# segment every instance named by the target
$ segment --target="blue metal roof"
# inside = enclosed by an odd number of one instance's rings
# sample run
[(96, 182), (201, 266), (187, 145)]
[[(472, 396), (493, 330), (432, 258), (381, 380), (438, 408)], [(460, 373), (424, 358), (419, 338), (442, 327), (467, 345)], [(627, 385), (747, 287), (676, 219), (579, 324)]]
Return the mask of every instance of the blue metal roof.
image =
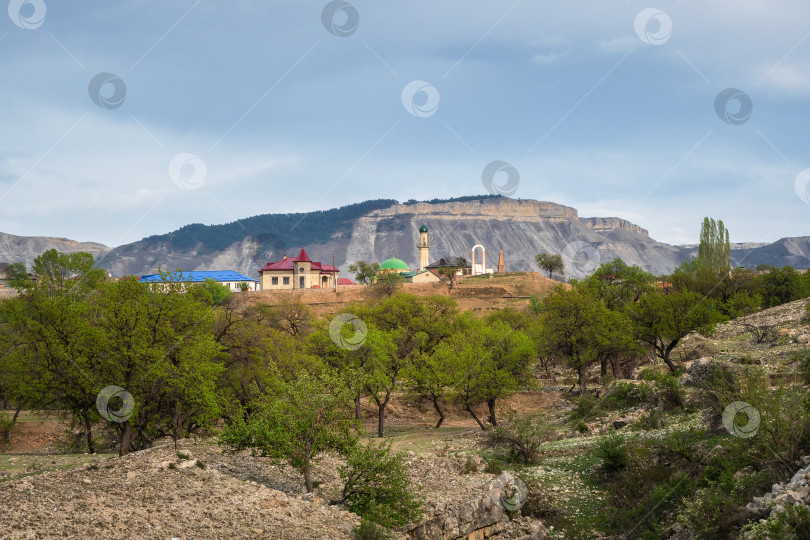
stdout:
[[(212, 279), (218, 282), (257, 282), (259, 281), (232, 270), (226, 270), (224, 271), (195, 271), (170, 273), (170, 279), (176, 276), (178, 282), (203, 282), (207, 279)], [(160, 274), (150, 274), (139, 277), (141, 282), (149, 282), (160, 283), (164, 281)]]

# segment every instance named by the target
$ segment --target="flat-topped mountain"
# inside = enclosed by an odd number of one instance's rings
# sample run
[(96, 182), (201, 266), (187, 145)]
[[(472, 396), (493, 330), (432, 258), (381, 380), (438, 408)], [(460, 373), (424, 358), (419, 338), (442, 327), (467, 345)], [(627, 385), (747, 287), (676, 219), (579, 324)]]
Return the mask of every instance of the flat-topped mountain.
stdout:
[[(507, 271), (536, 271), (535, 256), (538, 252), (562, 253), (566, 259), (567, 277), (581, 277), (600, 264), (620, 256), (626, 263), (637, 265), (655, 274), (669, 273), (682, 261), (697, 253), (697, 245), (675, 246), (655, 241), (643, 227), (617, 217), (580, 217), (576, 209), (556, 203), (491, 196), (475, 196), (446, 200), (396, 202), (392, 200), (374, 200), (318, 212), (259, 215), (220, 225), (191, 224), (170, 233), (153, 236), (112, 249), (102, 245), (54, 238), (22, 237), (0, 234), (0, 262), (22, 261), (29, 265), (38, 254), (52, 247), (66, 252), (87, 251), (97, 256), (97, 266), (105, 268), (115, 276), (151, 274), (159, 270), (208, 270), (231, 269), (256, 277), (258, 269), (268, 262), (282, 259), (284, 255), (296, 255), (303, 246), (313, 260), (337, 265), (345, 277), (349, 265), (359, 260), (379, 262), (392, 257), (402, 259), (414, 270), (418, 264), (418, 230), (423, 224), (429, 228), (430, 260), (459, 256), (470, 259), (473, 246), (480, 245), (486, 249), (486, 267), (497, 269), (498, 253), (502, 248)], [(764, 263), (779, 266), (810, 267), (810, 237), (784, 238), (771, 244), (749, 242), (731, 245), (732, 264), (751, 267)]]

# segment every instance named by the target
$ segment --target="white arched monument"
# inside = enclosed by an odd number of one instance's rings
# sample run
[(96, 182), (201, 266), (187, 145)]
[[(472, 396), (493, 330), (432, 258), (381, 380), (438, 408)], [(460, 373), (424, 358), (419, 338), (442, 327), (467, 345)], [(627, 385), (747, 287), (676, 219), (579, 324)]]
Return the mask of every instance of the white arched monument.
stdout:
[[(473, 246), (471, 254), (471, 275), (477, 275), (483, 274), (486, 272), (485, 257), (485, 249), (482, 245), (478, 244), (478, 245)], [(481, 253), (481, 263), (476, 265), (476, 249), (480, 247)]]

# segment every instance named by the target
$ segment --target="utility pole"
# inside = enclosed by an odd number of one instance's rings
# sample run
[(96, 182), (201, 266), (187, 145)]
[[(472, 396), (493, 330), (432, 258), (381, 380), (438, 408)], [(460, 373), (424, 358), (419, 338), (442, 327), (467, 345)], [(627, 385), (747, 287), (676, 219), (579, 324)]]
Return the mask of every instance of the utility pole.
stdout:
[[(337, 292), (337, 290), (338, 272), (336, 270), (333, 274), (334, 288), (334, 292)], [(333, 268), (337, 268), (335, 266), (335, 257), (334, 252), (332, 256), (333, 261), (333, 265), (332, 263)]]

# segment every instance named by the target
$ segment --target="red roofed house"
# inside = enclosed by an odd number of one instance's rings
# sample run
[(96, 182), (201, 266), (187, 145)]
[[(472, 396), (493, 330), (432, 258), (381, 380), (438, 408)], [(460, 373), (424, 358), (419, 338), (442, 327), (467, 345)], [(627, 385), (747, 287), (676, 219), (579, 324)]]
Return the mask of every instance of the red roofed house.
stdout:
[(303, 247), (298, 256), (292, 259), (285, 256), (283, 260), (269, 263), (259, 270), (260, 290), (287, 289), (301, 289), (316, 288), (329, 289), (334, 288), (335, 282), (338, 278), (339, 269), (331, 265), (311, 261)]

